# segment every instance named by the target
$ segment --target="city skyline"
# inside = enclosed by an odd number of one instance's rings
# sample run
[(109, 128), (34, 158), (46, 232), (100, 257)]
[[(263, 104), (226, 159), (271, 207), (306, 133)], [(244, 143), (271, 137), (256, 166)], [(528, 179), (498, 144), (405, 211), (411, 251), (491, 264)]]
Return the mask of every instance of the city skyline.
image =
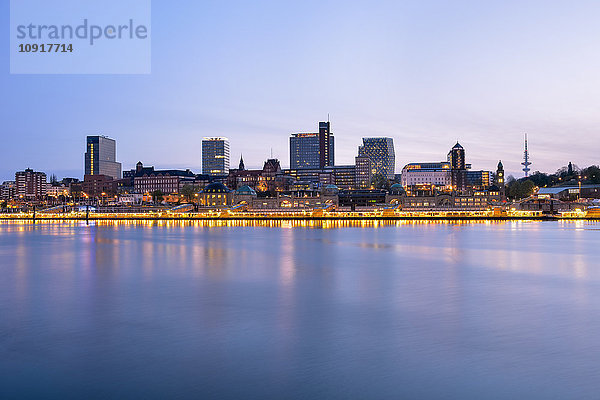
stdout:
[[(1, 149), (0, 179), (9, 180), (15, 170), (29, 167), (63, 176), (81, 175), (81, 137), (103, 134), (119, 140), (119, 158), (129, 170), (140, 159), (165, 167), (201, 169), (199, 153), (203, 136), (224, 136), (230, 139), (233, 160), (243, 153), (249, 168), (259, 167), (271, 152), (287, 166), (288, 138), (292, 132), (314, 131), (313, 121), (323, 121), (330, 112), (336, 136), (336, 164), (352, 164), (362, 137), (392, 137), (396, 144), (396, 171), (411, 161), (434, 160), (458, 139), (471, 153), (473, 163), (492, 171), (500, 158), (508, 175), (522, 176), (523, 135), (528, 132), (533, 171), (553, 172), (571, 161), (581, 166), (597, 164), (598, 100), (600, 56), (593, 51), (599, 28), (596, 23), (600, 8), (595, 2), (579, 2), (577, 7), (557, 2), (510, 2), (479, 4), (462, 1), (447, 4), (432, 1), (361, 5), (357, 3), (249, 4), (238, 2), (210, 6), (189, 3), (183, 16), (165, 4), (154, 3), (153, 68), (150, 76), (9, 76), (7, 53), (0, 56), (6, 68), (0, 79), (3, 88), (1, 117), (6, 122)], [(316, 27), (308, 32), (287, 29), (299, 22)], [(326, 14), (332, 30), (317, 23)], [(8, 11), (2, 11), (0, 21), (8, 24)], [(205, 54), (214, 54), (214, 60), (207, 64)]]
[[(73, 172), (70, 174), (64, 174), (64, 170), (58, 173), (50, 168), (47, 172), (48, 177), (54, 175), (58, 177), (71, 178), (83, 178), (86, 174), (86, 170), (89, 168), (88, 163), (88, 151), (83, 152), (84, 160), (84, 165), (81, 171), (78, 172), (75, 168), (66, 172)], [(156, 162), (152, 162), (163, 168), (189, 169), (204, 174), (208, 174), (205, 170), (204, 163), (202, 162), (195, 167), (190, 167), (181, 163), (175, 164), (165, 164), (158, 160)], [(272, 158), (282, 161), (289, 161), (284, 167), (293, 169), (291, 160), (292, 160), (290, 151), (291, 145), (291, 141), (288, 145), (288, 158), (283, 160), (277, 157), (271, 155), (267, 156), (261, 161), (257, 163), (248, 163), (250, 169), (258, 169), (265, 160)], [(215, 140), (217, 139), (226, 141), (227, 146), (225, 151), (230, 155), (227, 158), (227, 166), (231, 160), (231, 157), (235, 158), (235, 154), (230, 154), (229, 150), (230, 146), (229, 139), (222, 137), (214, 137), (212, 138), (204, 137), (201, 142), (200, 149), (200, 158), (203, 162), (204, 156), (202, 149), (207, 140)], [(136, 165), (141, 159), (136, 162), (129, 160), (121, 160), (117, 156), (115, 164), (119, 164), (119, 170), (123, 164), (122, 170), (135, 169)], [(90, 138), (103, 139), (113, 142), (113, 146), (117, 139), (103, 134), (98, 135), (90, 135), (86, 136), (86, 147), (89, 151), (89, 142)], [(520, 170), (516, 171), (509, 171), (506, 176), (511, 176), (517, 179), (528, 177), (522, 167)], [(542, 170), (535, 168), (530, 169), (533, 172), (539, 172), (551, 174), (564, 167), (573, 161), (567, 161), (555, 170), (549, 171)], [(493, 162), (493, 156), (489, 158), (474, 156), (470, 156), (474, 160), (478, 160), (486, 165), (491, 162)], [(412, 160), (398, 166), (398, 161), (394, 164), (397, 173), (410, 164), (414, 164), (416, 160)], [(393, 142), (393, 137), (368, 137), (366, 138), (362, 138), (362, 140), (385, 139), (392, 139), (392, 150), (396, 151)], [(335, 160), (335, 165), (354, 165), (356, 161), (355, 159), (348, 163), (341, 163)], [(314, 134), (300, 133), (291, 133), (291, 139), (299, 135), (312, 135)], [(581, 168), (593, 165), (597, 165), (597, 163), (592, 163), (588, 165), (578, 165), (576, 162), (572, 164)], [(357, 145), (357, 155), (353, 158), (360, 157), (360, 150), (363, 144)], [(14, 170), (11, 175), (9, 170), (8, 173), (9, 179), (0, 179), (0, 181), (11, 181), (10, 176), (14, 177)], [(26, 167), (17, 167), (13, 170), (22, 169), (31, 168), (37, 170), (28, 164)], [(433, 159), (425, 162), (427, 162), (435, 164), (438, 161), (432, 161)], [(526, 145), (526, 151), (529, 155), (529, 152)], [(240, 157), (243, 157), (243, 153), (240, 153)], [(529, 165), (533, 165), (535, 164), (530, 162)], [(523, 166), (523, 162), (518, 165)], [(229, 171), (230, 167), (225, 168)], [(500, 158), (499, 161), (504, 162)], [(303, 167), (307, 169), (311, 167)], [(115, 151), (113, 148), (113, 155)]]
[(0, 399), (197, 399), (507, 399), (597, 399), (600, 388), (596, 374), (600, 320), (600, 252), (596, 249), (600, 227), (600, 51), (600, 0), (375, 0), (216, 0), (166, 2), (150, 0), (7, 0), (0, 9), (1, 86), (0, 195), (0, 377)]

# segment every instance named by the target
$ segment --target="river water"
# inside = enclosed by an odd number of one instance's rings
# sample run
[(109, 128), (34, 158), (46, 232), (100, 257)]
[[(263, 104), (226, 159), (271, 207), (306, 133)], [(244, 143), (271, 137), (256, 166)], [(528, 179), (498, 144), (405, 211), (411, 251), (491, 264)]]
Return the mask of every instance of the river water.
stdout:
[(121, 399), (193, 398), (198, 399), (568, 399), (600, 399), (600, 223), (584, 222), (410, 223), (360, 222), (130, 222), (85, 224), (78, 222), (0, 222), (0, 398)]

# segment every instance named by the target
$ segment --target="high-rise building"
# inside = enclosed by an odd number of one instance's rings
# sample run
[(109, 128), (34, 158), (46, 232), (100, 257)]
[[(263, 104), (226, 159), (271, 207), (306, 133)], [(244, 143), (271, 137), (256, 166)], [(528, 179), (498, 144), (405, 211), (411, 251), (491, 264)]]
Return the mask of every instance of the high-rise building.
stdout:
[(222, 137), (205, 137), (202, 141), (202, 173), (211, 176), (223, 176), (228, 175), (230, 164), (230, 154), (229, 139)]
[(315, 169), (320, 167), (320, 155), (319, 150), (320, 146), (318, 133), (295, 133), (290, 138), (290, 169)]
[(47, 192), (47, 183), (46, 174), (42, 172), (36, 172), (29, 168), (24, 171), (17, 172), (15, 175), (16, 189), (16, 197), (28, 199), (36, 199), (44, 197)]
[(451, 169), (463, 170), (467, 168), (465, 162), (465, 151), (462, 145), (457, 142), (451, 150), (449, 151), (447, 159), (450, 164)]
[(116, 162), (116, 140), (103, 136), (87, 136), (86, 142), (85, 165), (85, 175), (104, 175), (112, 177), (114, 179), (121, 179), (121, 163)]
[(334, 137), (331, 131), (331, 125), (329, 121), (327, 122), (319, 122), (319, 133), (294, 133), (290, 138), (290, 169), (315, 169), (335, 166), (334, 143)]
[(372, 170), (371, 159), (368, 157), (355, 157), (355, 189), (369, 189), (371, 186), (372, 174)]
[(325, 122), (319, 122), (319, 167), (322, 168), (333, 166), (335, 165), (334, 160), (334, 139), (333, 135), (331, 131), (331, 125), (329, 121)]
[(448, 163), (450, 164), (452, 177), (452, 185), (455, 191), (456, 190), (462, 191), (466, 189), (467, 185), (467, 177), (466, 170), (470, 168), (465, 163), (466, 158), (465, 151), (462, 145), (457, 142), (454, 146), (449, 152), (447, 158)]
[(372, 166), (372, 171), (373, 175), (380, 175), (390, 180), (394, 180), (395, 174), (395, 153), (393, 139), (388, 137), (379, 137), (375, 138), (363, 138), (363, 145), (358, 148), (358, 157), (367, 157), (371, 160)]

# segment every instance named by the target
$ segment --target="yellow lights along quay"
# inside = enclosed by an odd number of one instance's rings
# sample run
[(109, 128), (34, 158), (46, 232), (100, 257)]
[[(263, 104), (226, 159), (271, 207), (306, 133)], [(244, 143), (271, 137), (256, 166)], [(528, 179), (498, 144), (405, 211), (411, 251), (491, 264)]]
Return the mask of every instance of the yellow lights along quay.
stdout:
[(544, 214), (539, 211), (499, 210), (463, 211), (405, 211), (382, 209), (376, 209), (368, 211), (354, 212), (314, 210), (295, 211), (291, 210), (247, 210), (239, 211), (228, 209), (216, 209), (200, 212), (188, 212), (154, 211), (131, 213), (89, 212), (47, 213), (43, 211), (23, 213), (0, 213), (0, 220), (33, 220), (96, 221), (127, 221), (162, 220), (167, 221), (204, 220), (237, 220), (242, 221), (263, 220), (296, 220), (300, 221), (321, 220), (339, 221), (378, 220), (570, 220), (574, 219), (583, 220), (600, 220), (600, 212), (595, 209), (564, 212), (553, 215)]

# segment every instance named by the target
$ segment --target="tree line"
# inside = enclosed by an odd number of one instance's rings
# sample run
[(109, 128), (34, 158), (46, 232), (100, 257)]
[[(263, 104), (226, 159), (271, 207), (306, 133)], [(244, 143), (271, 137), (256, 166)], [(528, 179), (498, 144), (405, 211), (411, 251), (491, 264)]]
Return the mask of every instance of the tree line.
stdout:
[(577, 186), (581, 182), (582, 185), (587, 184), (600, 184), (600, 166), (594, 165), (582, 169), (574, 164), (570, 163), (559, 169), (553, 174), (548, 174), (537, 171), (530, 175), (529, 177), (517, 179), (512, 176), (508, 177), (506, 183), (506, 192), (508, 197), (514, 199), (520, 199), (525, 198), (533, 194), (536, 188), (560, 186)]

